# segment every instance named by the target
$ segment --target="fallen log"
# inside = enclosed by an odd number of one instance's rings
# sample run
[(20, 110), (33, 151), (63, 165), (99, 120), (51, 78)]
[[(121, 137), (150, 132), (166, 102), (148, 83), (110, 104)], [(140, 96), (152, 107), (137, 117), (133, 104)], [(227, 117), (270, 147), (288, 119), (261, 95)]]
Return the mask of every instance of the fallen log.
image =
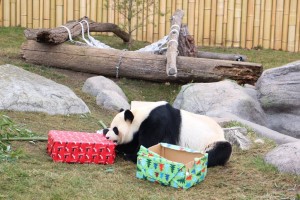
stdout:
[(240, 84), (254, 84), (260, 76), (263, 69), (261, 64), (242, 62), (218, 60), (177, 56), (177, 68), (178, 70), (177, 77), (169, 76), (165, 76), (166, 57), (163, 55), (156, 55), (152, 54), (129, 51), (101, 49), (89, 47), (72, 45), (67, 44), (51, 45), (36, 42), (32, 40), (29, 40), (21, 46), (23, 58), (29, 63), (55, 67), (60, 68), (109, 76), (114, 76), (118, 73), (119, 77), (123, 77), (147, 80), (161, 82), (178, 82), (182, 83), (193, 82), (213, 82), (228, 79), (236, 80)]
[(237, 54), (230, 54), (216, 53), (212, 52), (198, 51), (197, 53), (197, 57), (200, 58), (217, 59), (225, 60), (240, 61), (247, 61), (247, 57), (243, 55)]
[(178, 40), (181, 26), (181, 22), (184, 15), (184, 11), (182, 10), (176, 10), (174, 14), (171, 18), (171, 26), (169, 36), (168, 46), (166, 54), (167, 60), (166, 68), (166, 72), (168, 76), (177, 76), (177, 72), (176, 59), (178, 55)]
[[(68, 22), (67, 24), (63, 24), (71, 31), (72, 37), (75, 37), (81, 35), (82, 28), (79, 22), (83, 20), (87, 20), (89, 23), (89, 28), (90, 32), (111, 32), (118, 36), (119, 37), (125, 42), (129, 42), (130, 38), (128, 33), (124, 31), (119, 27), (115, 24), (111, 23), (98, 23), (90, 20), (86, 17), (76, 21)], [(59, 44), (64, 42), (68, 40), (69, 38), (68, 32), (65, 28), (61, 27), (55, 27), (57, 28), (49, 29), (27, 29), (23, 32), (27, 40), (34, 40), (38, 42), (44, 43), (55, 44)], [(84, 30), (86, 33), (87, 29), (87, 26), (84, 26)]]

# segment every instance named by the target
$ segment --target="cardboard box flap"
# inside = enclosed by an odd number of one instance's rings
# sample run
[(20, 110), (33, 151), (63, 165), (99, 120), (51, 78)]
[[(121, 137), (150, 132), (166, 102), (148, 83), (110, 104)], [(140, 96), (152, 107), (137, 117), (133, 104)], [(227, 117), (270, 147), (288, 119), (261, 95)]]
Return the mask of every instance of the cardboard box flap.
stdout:
[(199, 160), (197, 159), (204, 157), (205, 154), (201, 153), (203, 152), (193, 150), (185, 147), (182, 147), (165, 143), (162, 143), (158, 144), (149, 148), (149, 150), (158, 154), (164, 158), (171, 161), (178, 163), (182, 163), (189, 169), (193, 167), (195, 162)]
[(144, 175), (148, 178), (153, 178), (166, 185), (168, 185), (171, 180), (177, 175), (180, 173), (185, 173), (185, 169), (183, 172), (182, 170), (185, 166), (184, 164), (180, 163), (173, 162), (162, 157), (158, 154), (154, 152), (151, 151), (143, 146), (141, 146), (138, 155), (143, 157), (142, 158), (138, 160), (138, 165), (137, 170), (143, 172)]

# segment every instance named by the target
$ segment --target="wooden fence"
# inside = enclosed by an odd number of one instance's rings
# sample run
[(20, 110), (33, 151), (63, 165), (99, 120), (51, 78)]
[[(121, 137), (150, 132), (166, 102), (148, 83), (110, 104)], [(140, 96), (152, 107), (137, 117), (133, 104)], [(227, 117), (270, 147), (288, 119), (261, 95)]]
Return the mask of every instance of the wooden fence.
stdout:
[[(170, 29), (170, 18), (172, 13), (177, 9), (182, 9), (186, 12), (182, 23), (187, 23), (190, 31), (198, 46), (220, 46), (250, 48), (259, 47), (296, 52), (300, 52), (300, 0), (158, 0), (155, 6), (148, 7), (144, 4), (145, 10), (133, 21), (137, 24), (144, 24), (140, 28), (133, 32), (134, 39), (152, 42), (156, 41), (169, 33)], [(118, 12), (110, 7), (105, 6), (107, 0), (0, 0), (0, 26), (20, 26), (30, 28), (49, 28), (56, 27), (70, 20), (76, 20), (84, 16), (88, 16), (89, 18), (98, 22), (109, 22), (119, 24), (123, 24), (124, 20)], [(146, 15), (152, 10), (157, 11), (155, 15)], [(112, 4), (113, 0), (108, 0), (109, 4)], [(160, 15), (158, 11), (165, 14)]]

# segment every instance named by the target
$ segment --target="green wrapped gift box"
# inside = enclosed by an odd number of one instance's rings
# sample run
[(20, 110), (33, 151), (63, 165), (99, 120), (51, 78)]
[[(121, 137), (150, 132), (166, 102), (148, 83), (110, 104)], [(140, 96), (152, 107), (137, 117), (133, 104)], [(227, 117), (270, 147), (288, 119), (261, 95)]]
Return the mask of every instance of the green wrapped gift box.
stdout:
[(141, 146), (138, 153), (137, 164), (137, 170), (136, 177), (140, 179), (144, 179), (153, 182), (157, 182), (163, 185), (167, 186), (171, 186), (176, 188), (180, 188), (187, 189), (200, 182), (204, 180), (207, 172), (207, 164), (208, 154), (195, 151), (191, 149), (169, 144), (165, 143), (160, 143), (153, 146), (148, 149), (143, 146)]

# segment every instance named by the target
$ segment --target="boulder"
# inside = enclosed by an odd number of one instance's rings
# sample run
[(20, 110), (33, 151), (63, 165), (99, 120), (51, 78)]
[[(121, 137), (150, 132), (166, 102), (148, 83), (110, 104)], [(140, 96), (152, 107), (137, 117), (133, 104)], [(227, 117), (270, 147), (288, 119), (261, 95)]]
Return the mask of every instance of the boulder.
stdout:
[(262, 125), (266, 124), (265, 114), (256, 98), (254, 98), (255, 89), (249, 87), (246, 89), (250, 92), (246, 92), (245, 88), (232, 81), (226, 80), (222, 81), (213, 83), (195, 83), (189, 84), (182, 86), (181, 90), (174, 102), (173, 106), (177, 108), (189, 111), (194, 113), (216, 117), (221, 117), (229, 113), (238, 116), (243, 119), (257, 123)]
[(109, 79), (103, 76), (96, 76), (94, 77), (88, 78), (85, 82), (82, 88), (82, 91), (96, 97), (100, 91), (101, 92), (103, 90), (113, 91), (117, 93), (123, 98), (127, 101), (127, 97), (126, 96), (122, 90), (116, 83)]
[(96, 104), (100, 106), (110, 110), (118, 111), (122, 108), (123, 109), (130, 109), (130, 106), (128, 102), (118, 93), (114, 91), (108, 90), (101, 90), (98, 94), (96, 98)]
[(262, 107), (267, 115), (268, 122), (268, 127), (284, 134), (289, 135), (293, 137), (300, 138), (300, 71), (300, 61), (295, 61), (297, 62), (290, 63), (281, 67), (270, 69), (263, 72), (256, 85), (258, 93), (258, 98), (260, 102)]
[[(230, 128), (224, 128), (224, 133), (225, 139), (231, 143), (232, 145), (236, 145), (237, 146), (241, 149), (243, 150), (247, 150), (251, 148), (252, 143), (251, 141), (245, 133), (245, 128), (239, 127), (232, 127)], [(246, 131), (247, 133), (247, 130)]]
[(67, 115), (68, 114), (76, 114), (89, 113), (90, 111), (86, 104), (79, 98), (75, 94), (70, 88), (38, 75), (27, 71), (15, 66), (7, 64), (8, 65), (0, 65), (0, 110), (30, 111), (31, 112), (44, 112), (52, 115), (57, 114)]
[(268, 153), (267, 154), (264, 159), (267, 163), (271, 164), (277, 167), (279, 171), (284, 172), (300, 175), (300, 141), (296, 142), (284, 144), (283, 144), (277, 147)]

